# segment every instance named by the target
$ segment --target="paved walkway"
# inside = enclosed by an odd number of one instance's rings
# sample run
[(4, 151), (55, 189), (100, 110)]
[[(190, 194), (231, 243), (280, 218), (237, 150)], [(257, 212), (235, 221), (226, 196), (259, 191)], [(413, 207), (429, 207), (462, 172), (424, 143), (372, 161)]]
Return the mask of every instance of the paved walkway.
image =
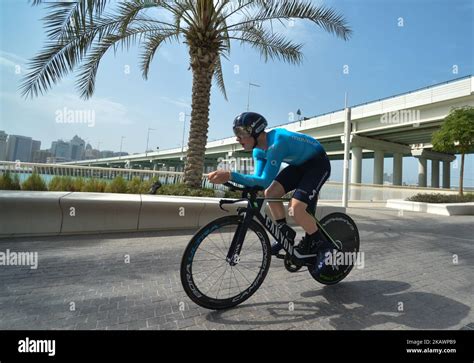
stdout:
[(38, 252), (38, 269), (32, 269), (27, 266), (0, 266), (0, 329), (461, 329), (474, 322), (474, 225), (472, 217), (445, 217), (406, 212), (400, 215), (398, 211), (375, 207), (370, 209), (349, 209), (348, 213), (354, 218), (360, 230), (361, 250), (365, 252), (365, 265), (363, 269), (354, 269), (345, 281), (333, 286), (324, 286), (313, 280), (305, 268), (297, 273), (289, 274), (284, 268), (281, 260), (273, 260), (270, 272), (260, 290), (242, 305), (224, 312), (214, 312), (198, 307), (187, 298), (180, 284), (179, 269), (182, 253), (194, 231), (31, 238), (0, 240), (0, 252)]

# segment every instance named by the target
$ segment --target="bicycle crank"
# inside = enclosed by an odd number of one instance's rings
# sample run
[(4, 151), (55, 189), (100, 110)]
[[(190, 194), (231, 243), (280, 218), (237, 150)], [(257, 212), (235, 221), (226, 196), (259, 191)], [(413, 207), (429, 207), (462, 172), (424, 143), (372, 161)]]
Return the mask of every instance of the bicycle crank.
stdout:
[(303, 266), (303, 265), (293, 260), (289, 254), (286, 254), (284, 258), (284, 265), (287, 271), (292, 272), (296, 272), (300, 270)]

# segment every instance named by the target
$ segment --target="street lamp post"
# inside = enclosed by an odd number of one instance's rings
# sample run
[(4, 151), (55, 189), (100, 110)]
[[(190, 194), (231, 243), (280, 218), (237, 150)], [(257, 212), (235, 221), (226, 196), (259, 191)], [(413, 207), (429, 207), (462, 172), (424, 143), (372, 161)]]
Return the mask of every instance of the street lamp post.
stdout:
[(148, 128), (147, 137), (146, 149), (145, 154), (145, 158), (147, 155), (148, 149), (149, 139), (149, 135), (150, 131), (154, 131), (156, 129), (150, 128)]
[(121, 155), (122, 151), (123, 140), (125, 137), (126, 136), (121, 136), (120, 150), (119, 155), (119, 160), (121, 159)]
[(247, 111), (249, 111), (250, 97), (250, 90), (251, 86), (257, 87), (261, 87), (260, 85), (249, 82), (248, 98), (247, 109)]

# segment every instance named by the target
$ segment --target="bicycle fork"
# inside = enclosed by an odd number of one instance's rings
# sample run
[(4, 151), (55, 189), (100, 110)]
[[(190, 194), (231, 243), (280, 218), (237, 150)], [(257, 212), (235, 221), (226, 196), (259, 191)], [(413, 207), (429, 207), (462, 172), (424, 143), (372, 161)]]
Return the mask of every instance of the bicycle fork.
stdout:
[(251, 210), (247, 210), (244, 217), (242, 222), (238, 224), (236, 232), (233, 237), (226, 259), (230, 266), (236, 266), (240, 261), (240, 254), (245, 237), (250, 223), (253, 218), (253, 214)]

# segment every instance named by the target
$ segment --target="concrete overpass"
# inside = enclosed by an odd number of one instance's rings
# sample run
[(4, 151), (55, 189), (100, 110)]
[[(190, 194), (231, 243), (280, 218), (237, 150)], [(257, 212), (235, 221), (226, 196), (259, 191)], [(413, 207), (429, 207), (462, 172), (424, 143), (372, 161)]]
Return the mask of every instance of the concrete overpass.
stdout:
[[(360, 183), (362, 172), (362, 158), (374, 158), (374, 167), (373, 184), (383, 184), (383, 165), (385, 157), (393, 157), (393, 185), (402, 185), (402, 169), (403, 157), (414, 157), (418, 159), (419, 169), (419, 187), (427, 186), (427, 160), (431, 160), (432, 175), (431, 186), (438, 188), (441, 162), (443, 171), (442, 188), (450, 188), (450, 163), (455, 159), (454, 155), (432, 152), (431, 137), (433, 132), (438, 130), (443, 120), (453, 107), (474, 106), (474, 76), (469, 76), (402, 94), (357, 105), (351, 107), (351, 183)], [(344, 108), (336, 111), (277, 126), (310, 135), (318, 139), (324, 146), (332, 160), (343, 159)], [(126, 163), (129, 167), (147, 168), (158, 170), (183, 170), (183, 158), (187, 149), (177, 148), (119, 157), (80, 161), (67, 164), (123, 167)], [(233, 136), (209, 142), (206, 147), (205, 172), (215, 169), (219, 159), (242, 158), (240, 170), (246, 171), (252, 167), (251, 155), (244, 152)]]

